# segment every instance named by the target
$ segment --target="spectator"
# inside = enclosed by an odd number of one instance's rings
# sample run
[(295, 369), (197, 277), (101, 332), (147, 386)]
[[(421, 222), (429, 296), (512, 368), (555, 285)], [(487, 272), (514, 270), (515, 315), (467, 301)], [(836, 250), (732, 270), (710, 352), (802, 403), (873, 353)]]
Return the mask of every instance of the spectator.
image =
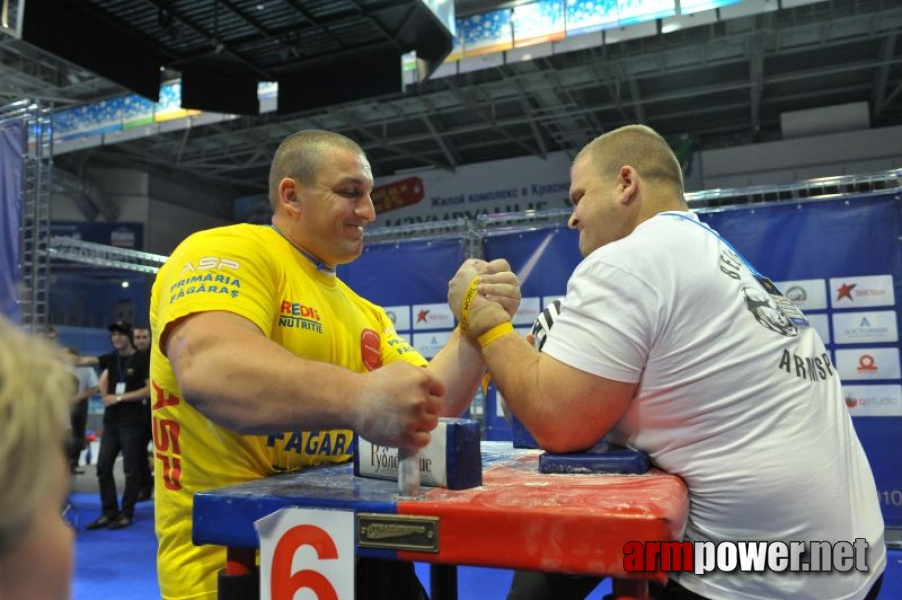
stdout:
[(0, 594), (0, 598), (19, 600), (69, 600), (73, 564), (73, 531), (61, 514), (68, 491), (69, 480), (64, 452), (70, 416), (70, 400), (74, 391), (71, 372), (59, 349), (36, 337), (28, 336), (0, 316), (0, 450)]
[(81, 453), (86, 447), (86, 429), (89, 410), (89, 398), (100, 391), (97, 373), (93, 367), (78, 365), (79, 351), (74, 347), (68, 347), (67, 352), (73, 364), (73, 372), (77, 382), (76, 394), (72, 402), (71, 429), (72, 435), (68, 453), (70, 473), (77, 475), (83, 474), (84, 470), (80, 468), (79, 463)]
[[(149, 358), (146, 353), (136, 351), (133, 344), (133, 332), (131, 324), (119, 320), (108, 327), (114, 352), (99, 357), (102, 373), (100, 379), (100, 391), (105, 408), (97, 469), (102, 509), (100, 517), (86, 526), (88, 530), (103, 528), (118, 529), (132, 525), (135, 505), (142, 485), (142, 466), (147, 463), (146, 423), (149, 371)], [(122, 452), (125, 483), (120, 507), (113, 470), (116, 458)]]

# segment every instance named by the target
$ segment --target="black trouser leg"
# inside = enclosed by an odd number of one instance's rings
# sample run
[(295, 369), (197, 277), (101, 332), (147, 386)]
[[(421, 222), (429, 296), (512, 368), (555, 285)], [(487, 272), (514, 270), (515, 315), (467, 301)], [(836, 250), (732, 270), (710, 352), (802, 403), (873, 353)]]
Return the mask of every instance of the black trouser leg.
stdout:
[(591, 593), (604, 578), (590, 576), (518, 570), (515, 574), (506, 600), (581, 600)]
[(117, 517), (119, 510), (117, 493), (113, 470), (116, 458), (121, 450), (121, 446), (118, 433), (117, 425), (104, 425), (104, 430), (101, 437), (99, 454), (97, 464), (97, 474), (103, 515), (112, 518)]

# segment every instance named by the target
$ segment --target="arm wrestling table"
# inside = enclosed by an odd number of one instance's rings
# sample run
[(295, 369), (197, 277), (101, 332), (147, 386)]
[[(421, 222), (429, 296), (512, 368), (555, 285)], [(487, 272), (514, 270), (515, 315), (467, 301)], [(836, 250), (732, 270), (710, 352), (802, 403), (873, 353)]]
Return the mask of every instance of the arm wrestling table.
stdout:
[(394, 549), (384, 545), (375, 547), (358, 538), (356, 550), (359, 556), (431, 563), (431, 595), (433, 600), (453, 600), (456, 596), (456, 565), (564, 572), (613, 577), (615, 598), (647, 599), (649, 579), (664, 581), (667, 575), (660, 570), (629, 574), (623, 569), (624, 546), (627, 541), (680, 541), (686, 523), (689, 495), (681, 478), (655, 470), (643, 475), (549, 474), (538, 473), (539, 450), (513, 448), (509, 442), (482, 442), (483, 486), (467, 489), (422, 488), (416, 499), (398, 499), (397, 482), (354, 476), (351, 463), (316, 468), (195, 494), (193, 535), (194, 543), (227, 546), (230, 561), (243, 560), (252, 568), (254, 553), (259, 544), (254, 522), (285, 507), (299, 507), (355, 511), (360, 530), (363, 516), (378, 522), (380, 516), (402, 515), (437, 518), (434, 550)]

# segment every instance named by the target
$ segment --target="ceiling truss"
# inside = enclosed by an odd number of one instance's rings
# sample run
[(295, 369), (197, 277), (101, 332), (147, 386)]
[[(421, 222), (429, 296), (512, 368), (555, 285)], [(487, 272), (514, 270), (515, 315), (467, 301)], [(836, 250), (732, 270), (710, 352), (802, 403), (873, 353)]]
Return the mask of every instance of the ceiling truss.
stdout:
[[(284, 116), (270, 112), (57, 155), (56, 160), (76, 173), (93, 166), (129, 166), (198, 185), (226, 197), (265, 191), (270, 158), (283, 137), (296, 130), (314, 128), (336, 130), (360, 142), (368, 154), (376, 176), (387, 176), (423, 167), (454, 171), (465, 164), (526, 155), (544, 157), (555, 151), (574, 152), (596, 135), (629, 122), (647, 123), (668, 137), (688, 138), (697, 150), (781, 139), (780, 116), (786, 112), (857, 102), (869, 104), (872, 128), (902, 124), (902, 7), (897, 0), (829, 0), (794, 8), (743, 17), (608, 45), (598, 46), (439, 77), (409, 87), (405, 92)], [(331, 2), (283, 1), (283, 19), (321, 20), (319, 25), (301, 29), (273, 26), (274, 15), (257, 15), (247, 1), (227, 0), (201, 4), (218, 7), (217, 35), (210, 34), (209, 15), (179, 13), (163, 0), (104, 0), (109, 10), (126, 5), (154, 5), (154, 22), (134, 26), (147, 41), (165, 35), (172, 49), (172, 21), (181, 28), (175, 62), (193, 59), (221, 40), (229, 40), (227, 50), (240, 60), (255, 62), (267, 52), (283, 55), (306, 35), (327, 46), (339, 43), (336, 32), (352, 25), (353, 13), (313, 13), (312, 5), (324, 11)], [(11, 38), (0, 38), (0, 98), (42, 97), (61, 104), (93, 100), (124, 92), (121, 88)], [(357, 12), (386, 7), (375, 0), (357, 0)], [(296, 53), (319, 51), (305, 46)], [(502, 4), (485, 0), (480, 7)], [(170, 14), (168, 22), (156, 14)]]

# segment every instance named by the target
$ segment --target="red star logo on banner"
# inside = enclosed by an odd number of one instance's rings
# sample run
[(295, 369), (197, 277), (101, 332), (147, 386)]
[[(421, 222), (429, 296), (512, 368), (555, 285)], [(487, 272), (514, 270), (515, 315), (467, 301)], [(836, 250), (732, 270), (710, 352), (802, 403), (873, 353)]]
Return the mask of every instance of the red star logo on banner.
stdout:
[(853, 289), (858, 285), (854, 284), (849, 285), (844, 283), (838, 290), (837, 301), (845, 297), (849, 299), (849, 300), (853, 300), (851, 293)]
[(420, 310), (417, 315), (417, 319), (416, 321), (417, 323), (422, 322), (426, 322), (427, 320), (427, 316), (429, 312), (428, 310)]

